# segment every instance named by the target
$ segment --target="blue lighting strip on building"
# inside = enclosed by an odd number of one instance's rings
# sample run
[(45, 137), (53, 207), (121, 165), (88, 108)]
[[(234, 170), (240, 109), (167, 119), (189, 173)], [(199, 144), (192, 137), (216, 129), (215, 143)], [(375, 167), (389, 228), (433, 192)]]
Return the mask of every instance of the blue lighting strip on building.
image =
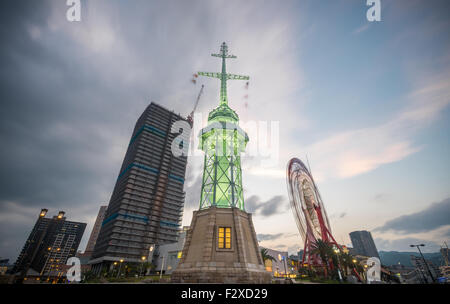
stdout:
[(109, 217), (102, 222), (102, 226), (114, 219), (118, 217), (118, 216), (122, 216), (126, 218), (136, 219), (142, 221), (146, 223), (148, 223), (149, 220), (148, 217), (134, 214), (123, 214), (115, 213)]
[(171, 174), (169, 174), (169, 178), (176, 180), (182, 183), (184, 183), (184, 179), (181, 177)]
[(131, 139), (129, 144), (130, 146), (138, 136), (145, 130), (145, 131), (149, 131), (161, 137), (166, 137), (166, 133), (162, 131), (157, 128), (146, 124), (140, 128), (135, 135)]
[(155, 174), (158, 174), (159, 170), (155, 169), (156, 168), (149, 167), (145, 165), (137, 163), (131, 163), (128, 167), (119, 174), (118, 179), (119, 180), (127, 171), (133, 167), (135, 167), (151, 172)]
[(177, 227), (181, 226), (181, 225), (171, 222), (166, 221), (162, 221), (161, 219), (160, 224), (161, 225), (166, 226)]
[[(128, 167), (119, 174), (118, 179), (119, 180), (127, 171), (133, 167), (139, 168), (153, 173), (156, 174), (160, 173), (158, 172), (160, 171), (156, 169), (142, 164), (136, 163), (131, 163)], [(178, 176), (173, 174), (169, 174), (169, 178), (170, 178), (179, 182), (184, 183), (184, 178)]]
[(102, 226), (114, 219), (117, 218), (118, 214), (119, 215), (118, 213), (115, 213), (109, 217), (102, 222)]

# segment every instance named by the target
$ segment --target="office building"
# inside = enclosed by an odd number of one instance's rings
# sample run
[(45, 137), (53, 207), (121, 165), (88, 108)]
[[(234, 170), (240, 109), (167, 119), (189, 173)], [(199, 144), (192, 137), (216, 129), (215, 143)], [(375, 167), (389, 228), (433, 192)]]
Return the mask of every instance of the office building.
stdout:
[(75, 256), (84, 231), (86, 227), (86, 223), (67, 221), (65, 216), (65, 212), (60, 211), (58, 215), (51, 218), (46, 217), (48, 209), (42, 209), (40, 214), (13, 268), (13, 273), (19, 273), (21, 277), (25, 277), (28, 272), (41, 275), (51, 275), (58, 272), (63, 269), (69, 257)]
[(107, 206), (101, 206), (95, 222), (85, 251), (83, 255), (85, 257), (89, 257), (92, 255), (100, 230), (107, 208)]
[[(141, 263), (143, 257), (147, 257), (151, 246), (177, 242), (183, 210), (185, 195), (183, 188), (187, 159), (187, 155), (175, 156), (172, 152), (172, 142), (176, 145), (181, 135), (180, 130), (172, 134), (172, 125), (179, 120), (187, 122), (185, 118), (152, 102), (145, 110), (137, 121), (114, 188), (94, 249), (90, 263), (94, 272), (99, 274), (111, 268), (114, 262), (122, 259), (128, 263)], [(189, 132), (183, 132), (183, 142), (179, 141), (178, 145), (188, 144)]]
[(374, 242), (371, 233), (368, 231), (354, 231), (349, 234), (350, 236), (353, 247), (353, 253), (351, 254), (359, 255), (367, 257), (375, 257), (380, 258)]

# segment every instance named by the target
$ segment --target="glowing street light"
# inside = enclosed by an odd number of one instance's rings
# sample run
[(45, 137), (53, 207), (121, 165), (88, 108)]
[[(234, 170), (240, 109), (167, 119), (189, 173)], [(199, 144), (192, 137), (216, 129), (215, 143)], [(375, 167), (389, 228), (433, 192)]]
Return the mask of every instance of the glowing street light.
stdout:
[(117, 279), (120, 275), (121, 269), (122, 264), (124, 261), (125, 260), (121, 259), (118, 261), (120, 262), (119, 269), (117, 276)]
[(286, 260), (284, 256), (281, 256), (281, 254), (278, 254), (278, 258), (280, 262), (284, 260), (284, 261), (283, 265), (284, 264), (285, 272), (286, 280), (287, 278), (287, 273), (286, 264)]
[(142, 260), (140, 274), (139, 272), (139, 276), (141, 276), (143, 268), (144, 263), (146, 259), (146, 257), (144, 256), (142, 256), (141, 259)]

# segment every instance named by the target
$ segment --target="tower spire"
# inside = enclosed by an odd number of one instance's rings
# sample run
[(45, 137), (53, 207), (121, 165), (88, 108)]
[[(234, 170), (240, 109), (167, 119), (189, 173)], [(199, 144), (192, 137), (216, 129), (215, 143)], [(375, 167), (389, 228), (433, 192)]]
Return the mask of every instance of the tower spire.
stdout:
[(211, 56), (222, 58), (222, 73), (206, 72), (198, 72), (198, 75), (220, 79), (221, 83), (220, 96), (220, 106), (228, 104), (227, 91), (227, 80), (249, 80), (248, 76), (239, 75), (226, 73), (226, 59), (233, 59), (238, 57), (228, 54), (228, 47), (224, 41), (220, 48), (220, 54), (211, 54)]

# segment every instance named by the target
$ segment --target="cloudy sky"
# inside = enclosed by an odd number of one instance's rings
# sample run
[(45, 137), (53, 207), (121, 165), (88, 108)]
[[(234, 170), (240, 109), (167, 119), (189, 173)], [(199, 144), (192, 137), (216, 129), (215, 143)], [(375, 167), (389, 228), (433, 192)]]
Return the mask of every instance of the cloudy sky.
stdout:
[[(450, 238), (450, 26), (448, 1), (381, 0), (381, 22), (367, 22), (365, 0), (239, 1), (156, 1), (82, 0), (81, 22), (67, 22), (65, 1), (3, 1), (0, 5), (0, 92), (1, 96), (0, 125), (0, 256), (15, 260), (32, 227), (40, 209), (46, 206), (52, 215), (64, 209), (69, 219), (89, 223), (80, 248), (84, 249), (99, 208), (108, 202), (136, 120), (151, 100), (186, 116), (190, 112), (201, 84), (206, 86), (198, 110), (196, 127), (205, 126), (207, 114), (218, 103), (219, 81), (201, 78), (195, 85), (191, 81), (193, 73), (200, 71), (220, 71), (220, 60), (210, 56), (225, 40), (237, 58), (228, 63), (229, 72), (251, 76), (248, 89), (244, 82), (234, 81), (228, 84), (230, 105), (237, 111), (254, 147), (266, 139), (263, 135), (246, 130), (256, 121), (279, 127), (270, 150), (276, 161), (267, 162), (267, 156), (244, 155), (243, 160), (243, 178), (247, 210), (254, 214), (254, 223), (261, 245), (293, 252), (303, 246), (287, 199), (285, 168), (290, 157), (308, 158), (330, 218), (336, 240), (349, 245), (349, 231), (371, 230), (379, 250), (408, 251), (412, 242), (423, 242), (427, 251), (435, 251)], [(202, 160), (201, 154), (189, 157), (185, 189), (188, 194), (182, 223), (189, 226), (193, 210), (198, 209)]]

